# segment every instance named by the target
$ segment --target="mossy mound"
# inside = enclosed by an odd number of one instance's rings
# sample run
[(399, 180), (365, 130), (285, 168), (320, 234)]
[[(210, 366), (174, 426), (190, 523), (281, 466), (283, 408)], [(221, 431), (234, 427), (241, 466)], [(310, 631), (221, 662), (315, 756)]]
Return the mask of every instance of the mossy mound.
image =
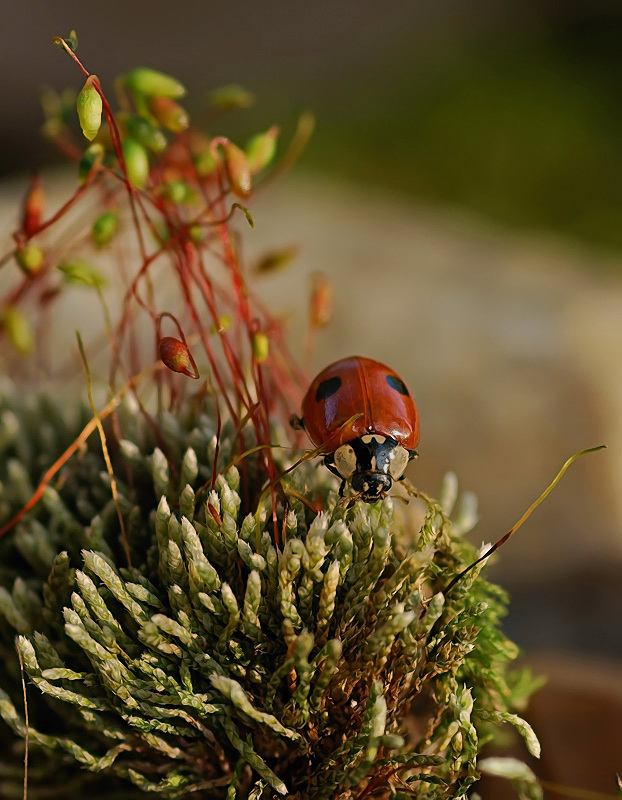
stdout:
[[(307, 462), (292, 470), (276, 493), (275, 515), (257, 453), (211, 478), (218, 444), (218, 470), (231, 463), (240, 444), (237, 432), (225, 426), (217, 444), (215, 421), (208, 415), (162, 416), (152, 425), (127, 401), (108, 437), (118, 492), (116, 504), (97, 433), (56, 475), (40, 501), (0, 543), (0, 655), (4, 665), (0, 696), (1, 734), (8, 757), (0, 776), (3, 797), (21, 796), (25, 726), (19, 652), (28, 685), (30, 774), (29, 798), (134, 798), (149, 790), (168, 798), (264, 798), (282, 796), (311, 800), (338, 798), (460, 798), (479, 777), (477, 757), (498, 722), (511, 722), (523, 733), (532, 752), (538, 746), (529, 727), (512, 711), (530, 689), (528, 679), (507, 669), (517, 650), (499, 629), (506, 605), (505, 593), (473, 570), (444, 597), (443, 588), (476, 554), (461, 538), (466, 522), (452, 523), (448, 516), (455, 497), (451, 483), (442, 504), (429, 500), (421, 530), (411, 532), (412, 515), (394, 518), (392, 501), (344, 506), (328, 473)], [(80, 419), (69, 424), (51, 400), (34, 401), (26, 408), (5, 393), (0, 403), (0, 522), (5, 522), (29, 500), (41, 476), (81, 429)], [(315, 514), (301, 497), (324, 510)]]

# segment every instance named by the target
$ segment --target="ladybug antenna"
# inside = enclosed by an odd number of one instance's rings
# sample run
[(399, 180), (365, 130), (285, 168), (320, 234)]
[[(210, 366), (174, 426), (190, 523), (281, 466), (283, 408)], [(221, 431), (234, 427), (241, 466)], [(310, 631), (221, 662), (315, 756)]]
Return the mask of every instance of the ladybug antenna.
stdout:
[(583, 456), (606, 448), (606, 444), (594, 447), (577, 452), (566, 461), (553, 480), (541, 494), (528, 508), (514, 526), (496, 542), (492, 545), (479, 557), (467, 567), (455, 576), (450, 582), (443, 593), (446, 596), (460, 580), (479, 564), (488, 558), (507, 541), (523, 524), (530, 516), (535, 509), (541, 504), (557, 485), (567, 470), (574, 461)]

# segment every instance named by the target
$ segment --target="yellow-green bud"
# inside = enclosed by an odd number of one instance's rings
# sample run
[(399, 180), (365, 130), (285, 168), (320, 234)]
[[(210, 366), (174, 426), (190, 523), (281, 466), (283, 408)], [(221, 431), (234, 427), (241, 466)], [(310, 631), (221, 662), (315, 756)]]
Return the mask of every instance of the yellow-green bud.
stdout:
[(194, 162), (197, 173), (200, 177), (205, 177), (215, 172), (216, 168), (216, 161), (213, 155), (208, 149), (199, 153), (194, 156)]
[(232, 323), (232, 319), (230, 315), (224, 315), (218, 318), (217, 324), (212, 325), (210, 329), (210, 333), (215, 334), (219, 334), (225, 332), (230, 329)]
[(101, 126), (102, 104), (102, 98), (93, 83), (100, 83), (95, 75), (90, 75), (85, 84), (78, 95), (76, 103), (77, 111), (83, 134), (90, 142), (94, 139), (98, 132)]
[(261, 363), (266, 360), (269, 354), (269, 340), (267, 335), (262, 332), (256, 332), (253, 336), (252, 344), (253, 354), (257, 362)]
[(146, 150), (137, 142), (134, 139), (128, 138), (123, 141), (123, 152), (128, 178), (130, 182), (135, 188), (140, 189), (144, 188), (147, 182), (149, 175), (149, 160)]
[(188, 202), (192, 197), (192, 191), (186, 182), (182, 180), (175, 180), (166, 184), (165, 191), (166, 196), (174, 203), (178, 204)]
[(149, 68), (141, 67), (133, 70), (125, 76), (125, 84), (131, 91), (148, 96), (157, 96), (169, 98), (180, 98), (186, 94), (186, 89), (177, 79), (158, 71)]
[(17, 263), (24, 273), (31, 275), (36, 274), (43, 265), (45, 258), (44, 254), (41, 248), (32, 244), (30, 244), (22, 248), (16, 249), (15, 258)]
[(91, 231), (91, 237), (94, 243), (98, 248), (102, 247), (112, 240), (118, 229), (119, 220), (117, 212), (113, 211), (109, 211), (101, 214), (94, 222)]
[(276, 141), (279, 131), (278, 127), (274, 126), (267, 131), (251, 138), (247, 144), (245, 149), (248, 166), (252, 174), (256, 174), (268, 165), (274, 158), (276, 151)]
[(33, 350), (34, 344), (34, 334), (30, 323), (24, 314), (13, 307), (9, 307), (5, 309), (2, 318), (2, 324), (8, 339), (16, 350), (23, 355), (27, 355)]

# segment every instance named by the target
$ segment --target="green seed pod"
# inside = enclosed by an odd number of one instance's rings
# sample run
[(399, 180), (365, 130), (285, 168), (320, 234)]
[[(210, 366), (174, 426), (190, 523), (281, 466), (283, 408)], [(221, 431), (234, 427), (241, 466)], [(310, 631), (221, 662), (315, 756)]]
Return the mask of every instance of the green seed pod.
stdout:
[(243, 199), (248, 197), (251, 191), (252, 185), (252, 179), (245, 153), (241, 149), (231, 142), (227, 142), (223, 145), (225, 166), (231, 189), (234, 195)]
[(253, 336), (252, 344), (253, 354), (257, 362), (260, 363), (264, 362), (267, 358), (269, 354), (269, 340), (267, 335), (262, 332), (256, 332)]
[(149, 98), (148, 105), (149, 110), (162, 127), (174, 133), (178, 133), (186, 130), (189, 126), (189, 116), (185, 109), (173, 100), (167, 97), (159, 96)]
[(256, 174), (272, 162), (276, 152), (276, 142), (279, 131), (278, 126), (274, 126), (267, 131), (256, 135), (249, 140), (246, 146), (245, 150), (248, 166), (252, 174)]
[(199, 153), (194, 156), (194, 162), (197, 173), (199, 176), (204, 177), (214, 173), (216, 169), (216, 161), (210, 150), (206, 150), (200, 153)]
[(79, 183), (84, 184), (94, 172), (98, 171), (102, 163), (105, 152), (104, 148), (99, 142), (91, 145), (86, 149), (81, 158), (79, 164), (78, 173)]
[(238, 85), (231, 84), (214, 90), (208, 95), (208, 100), (211, 105), (223, 110), (227, 110), (237, 108), (246, 108), (252, 106), (254, 102), (254, 96), (248, 91)]
[(129, 136), (134, 139), (144, 147), (153, 152), (159, 153), (164, 151), (167, 146), (167, 140), (162, 131), (143, 116), (131, 114), (125, 120), (125, 126)]
[(114, 236), (118, 229), (119, 220), (117, 212), (113, 211), (108, 211), (100, 215), (93, 224), (91, 231), (91, 237), (95, 245), (99, 248), (107, 244)]
[(15, 254), (15, 258), (17, 263), (24, 273), (31, 275), (36, 274), (43, 265), (45, 257), (41, 248), (32, 244), (26, 246), (17, 250)]
[(186, 93), (186, 88), (177, 79), (158, 71), (148, 68), (143, 67), (134, 69), (125, 76), (125, 85), (132, 91), (147, 96), (156, 96), (168, 98), (178, 98), (183, 97)]
[(199, 225), (193, 225), (188, 228), (188, 233), (192, 241), (198, 244), (202, 243), (206, 237), (206, 231)]
[(22, 355), (27, 355), (33, 350), (34, 344), (34, 334), (30, 323), (24, 314), (13, 307), (6, 308), (2, 317), (2, 325), (7, 336), (14, 348)]
[(232, 319), (230, 315), (224, 315), (219, 317), (217, 323), (213, 324), (210, 328), (210, 333), (215, 334), (220, 334), (230, 329), (232, 324)]
[(123, 143), (123, 152), (128, 179), (133, 186), (138, 189), (144, 188), (147, 182), (149, 175), (149, 159), (146, 151), (135, 139), (127, 138)]
[(166, 184), (164, 188), (164, 193), (168, 199), (177, 204), (188, 202), (192, 197), (192, 191), (186, 182), (182, 180), (175, 180)]
[(102, 99), (94, 84), (99, 82), (95, 75), (90, 75), (85, 84), (78, 95), (76, 103), (77, 111), (83, 134), (90, 142), (94, 139), (98, 132), (101, 126), (102, 104)]
[(89, 264), (81, 259), (74, 259), (74, 260), (62, 263), (57, 265), (57, 269), (63, 273), (66, 281), (71, 284), (85, 286), (95, 288), (100, 288), (105, 285), (106, 281), (104, 277)]

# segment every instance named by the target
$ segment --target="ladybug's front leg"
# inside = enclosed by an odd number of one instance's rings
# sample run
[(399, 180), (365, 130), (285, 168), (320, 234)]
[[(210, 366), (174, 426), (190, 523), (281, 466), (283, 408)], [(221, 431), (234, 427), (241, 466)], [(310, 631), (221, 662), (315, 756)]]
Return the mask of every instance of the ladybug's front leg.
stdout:
[(339, 472), (334, 462), (334, 454), (331, 453), (326, 455), (323, 462), (325, 466), (330, 472), (342, 480), (339, 489), (339, 495), (342, 499), (344, 496), (345, 487), (347, 482)]
[(289, 421), (290, 425), (294, 430), (305, 430), (304, 420), (295, 414), (291, 414)]

